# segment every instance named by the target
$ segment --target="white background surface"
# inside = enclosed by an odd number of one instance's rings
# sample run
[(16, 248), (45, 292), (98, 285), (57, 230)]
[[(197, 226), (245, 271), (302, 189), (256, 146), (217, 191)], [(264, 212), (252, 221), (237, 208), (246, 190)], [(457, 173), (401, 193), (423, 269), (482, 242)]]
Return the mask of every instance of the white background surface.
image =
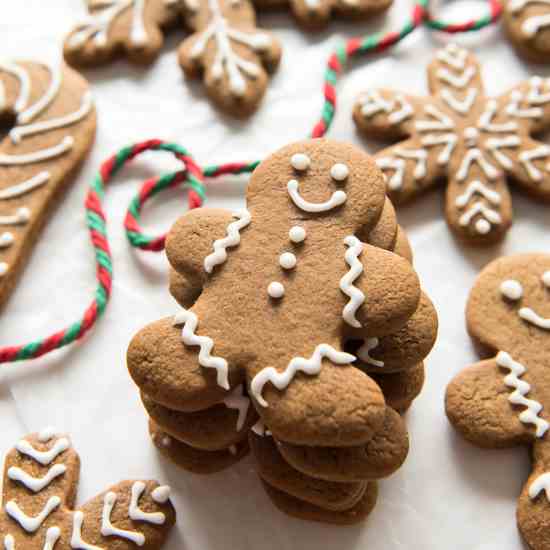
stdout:
[[(454, 434), (444, 416), (443, 399), (445, 385), (460, 368), (477, 359), (465, 332), (463, 308), (477, 270), (499, 254), (546, 250), (550, 216), (544, 206), (514, 193), (515, 225), (502, 247), (483, 251), (467, 250), (452, 239), (442, 217), (442, 193), (434, 192), (399, 213), (414, 247), (416, 268), (440, 315), (440, 337), (427, 363), (427, 383), (407, 417), (412, 447), (406, 463), (392, 478), (380, 484), (379, 503), (366, 524), (344, 529), (293, 520), (279, 513), (269, 502), (255, 476), (250, 459), (218, 475), (197, 478), (162, 461), (149, 442), (144, 411), (125, 367), (125, 353), (130, 337), (145, 324), (177, 310), (167, 291), (166, 258), (129, 249), (121, 227), (126, 206), (141, 180), (177, 164), (161, 154), (140, 159), (107, 192), (107, 209), (115, 270), (113, 298), (97, 328), (82, 344), (35, 362), (2, 367), (0, 374), (0, 447), (7, 450), (22, 434), (52, 424), (71, 433), (83, 461), (79, 503), (121, 479), (153, 477), (172, 486), (179, 519), (166, 550), (276, 549), (287, 550), (372, 548), (377, 550), (424, 549), (512, 550), (522, 547), (515, 525), (515, 502), (529, 471), (528, 453), (523, 449), (490, 452), (472, 447)], [(341, 36), (396, 27), (410, 9), (410, 1), (398, 0), (388, 16), (367, 27), (332, 25), (327, 33), (306, 37), (285, 14), (260, 17), (260, 24), (273, 29), (286, 45), (283, 62), (256, 117), (238, 124), (213, 112), (201, 86), (184, 82), (176, 61), (176, 48), (184, 33), (171, 34), (157, 63), (147, 71), (136, 70), (121, 62), (86, 74), (93, 84), (99, 115), (97, 143), (80, 176), (48, 226), (17, 289), (0, 318), (0, 344), (24, 343), (67, 325), (81, 315), (95, 288), (93, 257), (84, 223), (83, 201), (87, 185), (102, 159), (126, 144), (154, 136), (187, 145), (201, 164), (260, 158), (288, 142), (306, 137), (320, 113), (322, 77), (327, 57)], [(329, 136), (365, 145), (356, 134), (349, 114), (358, 92), (374, 84), (426, 93), (425, 67), (442, 38), (420, 31), (386, 55), (355, 63), (338, 85), (339, 112)], [(0, 56), (24, 58), (56, 59), (63, 34), (85, 10), (80, 0), (0, 0)], [(499, 29), (467, 38), (483, 62), (487, 92), (497, 94), (535, 71), (517, 59)], [(146, 209), (147, 230), (165, 229), (185, 209), (186, 199), (181, 192), (173, 192)], [(225, 181), (210, 186), (208, 205), (234, 207), (243, 205), (244, 182)], [(445, 12), (462, 19), (481, 13), (486, 5), (458, 2)]]

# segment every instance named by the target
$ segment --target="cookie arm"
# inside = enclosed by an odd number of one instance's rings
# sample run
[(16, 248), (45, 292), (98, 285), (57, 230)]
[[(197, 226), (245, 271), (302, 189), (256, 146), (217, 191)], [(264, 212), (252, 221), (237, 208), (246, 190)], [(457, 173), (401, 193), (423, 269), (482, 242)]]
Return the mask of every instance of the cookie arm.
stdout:
[(63, 46), (64, 56), (68, 63), (75, 66), (90, 66), (108, 62), (121, 53), (125, 54), (131, 62), (138, 64), (149, 64), (156, 58), (163, 44), (163, 37), (161, 29), (177, 20), (177, 12), (174, 6), (167, 2), (156, 1), (128, 0), (107, 4), (94, 0), (88, 0), (89, 15), (73, 28), (66, 38)]
[[(171, 265), (178, 274), (187, 280), (185, 284), (187, 288), (200, 289), (209, 274), (205, 265), (205, 259), (213, 253), (215, 241), (226, 237), (229, 225), (237, 220), (230, 211), (210, 208), (199, 208), (188, 212), (175, 223), (168, 234), (166, 241), (166, 254)], [(212, 269), (212, 273), (224, 267), (216, 264)], [(183, 282), (175, 280), (176, 286), (183, 287)], [(237, 230), (239, 237), (244, 227)]]
[(507, 372), (499, 367), (495, 359), (489, 359), (475, 364), (466, 368), (453, 378), (446, 390), (445, 403), (446, 413), (449, 420), (465, 439), (480, 447), (493, 448), (503, 448), (515, 446), (533, 440), (534, 434), (533, 428), (529, 425), (522, 423), (519, 418), (521, 411), (515, 408), (510, 402), (510, 396), (513, 390), (505, 385), (504, 380)]
[(72, 541), (79, 542), (78, 548), (84, 547), (84, 543), (106, 549), (113, 548), (124, 550), (139, 547), (145, 550), (156, 550), (161, 547), (175, 522), (175, 511), (169, 499), (170, 489), (166, 486), (160, 487), (155, 481), (124, 481), (114, 486), (91, 500), (73, 514), (71, 527)]

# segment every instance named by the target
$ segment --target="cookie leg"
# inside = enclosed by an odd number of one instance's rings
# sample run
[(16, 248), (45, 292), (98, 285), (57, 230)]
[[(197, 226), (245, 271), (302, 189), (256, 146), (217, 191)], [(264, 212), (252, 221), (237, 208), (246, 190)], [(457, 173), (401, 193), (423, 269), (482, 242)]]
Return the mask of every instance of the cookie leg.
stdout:
[(532, 427), (521, 422), (519, 418), (522, 407), (514, 407), (510, 402), (510, 396), (513, 390), (505, 385), (504, 380), (507, 373), (497, 365), (496, 359), (489, 359), (478, 363), (464, 369), (449, 384), (446, 391), (445, 404), (447, 416), (453, 425), (465, 439), (481, 447), (494, 448), (500, 448), (509, 447), (532, 441), (535, 432)]
[(387, 407), (383, 426), (370, 442), (363, 446), (345, 447), (315, 447), (294, 445), (278, 440), (278, 448), (286, 461), (294, 468), (309, 476), (324, 480), (340, 482), (354, 482), (384, 478), (395, 472), (403, 463), (408, 453), (409, 444), (407, 431), (403, 420), (397, 412)]
[(518, 502), (517, 515), (518, 526), (523, 537), (530, 549), (545, 549), (550, 548), (550, 443), (546, 436), (536, 441), (533, 447), (533, 470), (524, 487)]
[(420, 393), (424, 384), (425, 378), (425, 371), (423, 363), (419, 363), (414, 367), (401, 372), (386, 374), (370, 374), (380, 387), (386, 400), (387, 405), (400, 413), (406, 412), (414, 400)]

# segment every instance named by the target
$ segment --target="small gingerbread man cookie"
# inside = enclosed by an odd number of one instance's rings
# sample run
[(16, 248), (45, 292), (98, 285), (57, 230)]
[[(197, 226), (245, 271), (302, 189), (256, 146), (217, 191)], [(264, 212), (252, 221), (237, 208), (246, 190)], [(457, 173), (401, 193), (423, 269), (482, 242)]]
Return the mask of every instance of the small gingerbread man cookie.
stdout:
[(163, 545), (169, 531), (175, 522), (175, 512), (170, 500), (170, 487), (160, 486), (155, 481), (123, 481), (88, 502), (77, 510), (73, 510), (76, 497), (80, 465), (79, 457), (72, 447), (69, 438), (50, 429), (46, 429), (39, 433), (29, 435), (19, 441), (6, 456), (3, 473), (2, 506), (0, 513), (0, 545), (7, 550), (43, 550), (72, 549), (101, 550), (128, 550), (138, 547), (148, 550), (158, 550)]
[(550, 351), (550, 254), (526, 254), (499, 258), (488, 265), (480, 274), (470, 294), (466, 314), (468, 330), (474, 342), (484, 354), (492, 357), (467, 368), (458, 374), (448, 386), (446, 396), (446, 409), (449, 420), (466, 439), (482, 447), (497, 448), (525, 445), (532, 446), (533, 468), (519, 499), (517, 517), (519, 528), (530, 548), (543, 550), (550, 547), (550, 448), (548, 431), (550, 418), (550, 385), (546, 371), (546, 353)]
[(73, 182), (79, 168), (92, 146), (95, 137), (96, 115), (93, 100), (88, 84), (78, 73), (64, 65), (59, 66), (33, 61), (18, 62), (0, 61), (0, 120), (6, 121), (11, 129), (0, 144), (0, 306), (6, 301), (15, 285), (47, 219), (69, 184)]
[(431, 96), (421, 97), (384, 90), (371, 90), (363, 94), (355, 106), (353, 116), (358, 129), (367, 136), (383, 137), (402, 141), (375, 154), (376, 162), (386, 175), (388, 193), (394, 203), (408, 202), (443, 181), (447, 182), (445, 214), (449, 225), (456, 235), (471, 244), (486, 245), (502, 240), (512, 222), (512, 207), (507, 181), (513, 182), (530, 194), (544, 201), (550, 201), (550, 147), (530, 137), (550, 127), (550, 82), (535, 76), (497, 98), (487, 98), (484, 93), (479, 65), (473, 55), (455, 45), (451, 45), (438, 52), (427, 72)]
[(513, 44), (521, 55), (530, 62), (549, 64), (550, 60), (550, 0), (505, 0), (503, 13), (504, 27)]

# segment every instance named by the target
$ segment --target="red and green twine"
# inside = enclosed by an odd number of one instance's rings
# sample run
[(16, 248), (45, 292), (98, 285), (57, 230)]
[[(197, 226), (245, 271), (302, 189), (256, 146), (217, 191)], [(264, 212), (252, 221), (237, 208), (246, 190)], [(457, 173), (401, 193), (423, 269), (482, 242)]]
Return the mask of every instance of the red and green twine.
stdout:
[[(213, 165), (201, 168), (184, 147), (157, 139), (153, 139), (126, 147), (104, 162), (91, 184), (85, 201), (86, 221), (95, 255), (97, 285), (92, 302), (78, 321), (47, 337), (27, 344), (0, 348), (0, 363), (5, 363), (37, 358), (81, 339), (95, 324), (104, 312), (111, 295), (113, 275), (113, 263), (108, 240), (106, 216), (103, 207), (106, 186), (125, 165), (146, 151), (162, 151), (172, 153), (183, 165), (181, 170), (154, 177), (144, 182), (136, 196), (132, 199), (125, 218), (125, 227), (128, 240), (133, 247), (156, 252), (163, 251), (166, 235), (152, 236), (144, 233), (139, 224), (142, 209), (147, 201), (163, 191), (181, 186), (188, 190), (188, 208), (201, 207), (206, 197), (205, 178), (215, 178), (230, 174), (234, 175), (251, 173), (260, 162)], [(310, 135), (315, 138), (324, 136), (333, 122), (337, 106), (336, 82), (352, 58), (372, 53), (380, 53), (400, 42), (415, 30), (425, 24), (431, 29), (446, 33), (460, 33), (477, 31), (498, 21), (502, 12), (502, 7), (498, 0), (489, 0), (489, 13), (481, 18), (460, 23), (450, 23), (433, 18), (428, 9), (428, 0), (417, 0), (410, 16), (400, 30), (353, 38), (338, 46), (328, 60), (324, 81), (324, 101), (320, 118)]]

